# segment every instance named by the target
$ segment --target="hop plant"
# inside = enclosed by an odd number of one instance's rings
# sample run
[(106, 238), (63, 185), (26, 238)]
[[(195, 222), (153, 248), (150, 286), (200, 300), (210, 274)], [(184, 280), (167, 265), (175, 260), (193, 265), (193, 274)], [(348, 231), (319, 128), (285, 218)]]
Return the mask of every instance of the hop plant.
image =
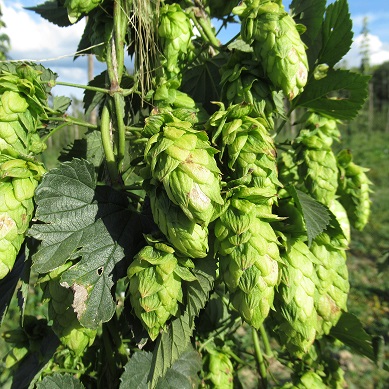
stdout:
[(254, 53), (257, 58), (260, 62), (267, 76), (276, 87), (282, 89), (285, 95), (291, 100), (301, 93), (307, 81), (308, 71), (308, 63), (304, 44), (301, 39), (295, 23), (293, 19), (284, 9), (280, 2), (265, 0), (245, 0), (243, 4), (235, 8), (234, 11), (240, 18), (242, 23), (241, 32), (242, 39), (253, 47)]
[(300, 358), (307, 352), (315, 340), (317, 324), (317, 314), (315, 308), (315, 292), (318, 281), (314, 265), (317, 262), (316, 258), (309, 249), (307, 245), (301, 240), (287, 239), (285, 251), (281, 251), (281, 258), (284, 263), (280, 265), (281, 280), (276, 293), (274, 304), (275, 310), (272, 314), (272, 319), (274, 320), (275, 332), (281, 343), (293, 355)]
[(228, 209), (220, 216), (215, 225), (216, 249), (219, 256), (220, 274), (230, 293), (230, 300), (233, 306), (247, 323), (258, 329), (268, 315), (274, 299), (274, 290), (278, 280), (278, 268), (279, 254), (276, 235), (269, 222), (258, 217), (260, 213), (260, 207), (246, 200), (237, 197), (231, 199)]
[(174, 249), (162, 243), (157, 243), (153, 246), (149, 245), (145, 246), (134, 258), (127, 271), (127, 275), (129, 280), (129, 293), (131, 304), (135, 311), (136, 315), (141, 321), (153, 341), (165, 326), (169, 318), (178, 314), (179, 310), (179, 303), (182, 303), (183, 296), (182, 287), (182, 280), (189, 281), (197, 280), (187, 268), (180, 265), (178, 260), (174, 253)]
[(167, 114), (154, 119), (158, 124), (156, 128), (160, 127), (160, 131), (151, 136), (145, 148), (145, 160), (150, 171), (151, 178), (162, 183), (170, 200), (181, 208), (183, 212), (191, 221), (206, 226), (211, 220), (215, 211), (215, 207), (224, 204), (220, 194), (220, 172), (214, 157), (216, 150), (210, 146), (206, 133), (202, 131), (196, 131), (190, 122), (181, 121), (171, 115), (166, 123)]
[(233, 374), (234, 370), (233, 365), (229, 356), (225, 353), (220, 351), (214, 350), (210, 350), (207, 356), (208, 364), (208, 368), (209, 372), (206, 378), (212, 382), (212, 387), (216, 389), (233, 389)]
[(61, 286), (60, 279), (63, 272), (70, 267), (72, 263), (68, 262), (49, 273), (40, 279), (41, 286), (43, 290), (43, 300), (48, 302), (48, 319), (53, 322), (52, 327), (53, 331), (58, 337), (62, 344), (74, 352), (76, 356), (81, 356), (84, 352), (86, 348), (92, 345), (97, 334), (97, 330), (83, 327), (79, 322), (72, 305), (74, 296), (72, 290)]
[(64, 5), (67, 9), (69, 21), (72, 23), (76, 23), (79, 19), (79, 18), (85, 14), (87, 14), (99, 5), (104, 0), (66, 0)]
[(0, 279), (2, 279), (12, 270), (18, 253), (25, 238), (25, 235), (32, 217), (34, 209), (33, 197), (39, 181), (45, 171), (43, 167), (37, 164), (18, 159), (9, 159), (0, 164), (0, 170), (0, 272)]
[(359, 230), (363, 229), (367, 223), (370, 215), (370, 207), (371, 203), (370, 196), (371, 188), (370, 190), (371, 182), (365, 173), (369, 170), (358, 165), (353, 162), (351, 153), (347, 150), (342, 150), (337, 156), (337, 162), (339, 169), (339, 183), (338, 192), (339, 200), (346, 210), (351, 224)]

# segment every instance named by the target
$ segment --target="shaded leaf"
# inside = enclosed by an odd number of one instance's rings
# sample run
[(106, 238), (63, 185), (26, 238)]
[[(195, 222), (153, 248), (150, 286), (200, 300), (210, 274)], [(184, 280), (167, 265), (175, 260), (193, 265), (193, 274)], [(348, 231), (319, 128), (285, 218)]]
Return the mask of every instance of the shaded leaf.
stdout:
[(71, 389), (82, 389), (86, 387), (80, 381), (72, 375), (68, 374), (61, 374), (57, 373), (46, 377), (41, 381), (36, 384), (36, 389), (64, 389), (62, 388)]
[(139, 351), (134, 353), (130, 359), (124, 367), (124, 372), (120, 378), (121, 383), (119, 389), (148, 389), (148, 385), (147, 380), (151, 366), (152, 358), (152, 352), (145, 352)]
[(352, 23), (350, 16), (348, 4), (347, 0), (338, 0), (328, 6), (323, 24), (322, 33), (322, 48), (318, 57), (318, 63), (325, 63), (331, 67), (332, 67), (342, 59), (345, 54), (349, 51), (353, 40)]
[(33, 7), (26, 7), (27, 10), (33, 11), (40, 15), (41, 17), (58, 26), (63, 27), (70, 26), (72, 25), (69, 20), (67, 10), (64, 6), (65, 0), (49, 0), (41, 4)]
[(354, 118), (364, 103), (368, 95), (368, 83), (370, 77), (344, 70), (329, 70), (326, 77), (319, 80), (311, 78), (301, 95), (296, 99), (295, 106), (301, 106), (312, 109), (317, 112), (338, 119), (346, 120)]
[(298, 209), (302, 212), (306, 227), (309, 246), (315, 237), (325, 230), (330, 221), (330, 214), (327, 209), (327, 208), (310, 196), (292, 186), (288, 187), (289, 192), (293, 197)]
[(332, 327), (330, 334), (358, 353), (366, 357), (375, 362), (377, 361), (377, 356), (374, 350), (372, 342), (372, 338), (364, 329), (361, 322), (356, 316), (352, 314), (347, 312), (343, 312), (336, 326)]
[(153, 354), (152, 363), (148, 378), (151, 383), (152, 387), (156, 386), (158, 380), (162, 377), (164, 377), (167, 371), (173, 364), (186, 350), (190, 343), (190, 339), (193, 331), (193, 326), (190, 325), (189, 316), (186, 311), (183, 315), (173, 320), (167, 330), (160, 335), (157, 341)]
[(71, 103), (71, 99), (69, 97), (61, 96), (54, 96), (53, 101), (53, 109), (61, 113), (65, 113), (66, 111), (69, 107)]
[(306, 31), (300, 37), (307, 47), (307, 53), (309, 68), (312, 69), (322, 45), (322, 40), (321, 33), (323, 18), (326, 7), (326, 0), (317, 0), (313, 3), (312, 0), (293, 0), (290, 6), (292, 13), (292, 15), (296, 22), (302, 24), (306, 27)]
[(138, 215), (128, 209), (128, 201), (127, 196), (106, 186), (96, 186), (96, 179), (93, 165), (85, 160), (76, 159), (68, 163), (62, 164), (45, 175), (37, 190), (35, 199), (37, 204), (36, 217), (43, 224), (34, 224), (30, 230), (31, 235), (42, 242), (38, 252), (32, 257), (34, 270), (40, 273), (48, 272), (70, 260), (81, 259), (77, 263), (62, 274), (61, 282), (66, 286), (71, 287), (76, 296), (81, 298), (75, 309), (80, 323), (86, 327), (95, 328), (102, 322), (109, 321), (115, 310), (115, 303), (111, 294), (113, 280), (124, 276), (127, 265), (120, 261), (125, 257), (131, 257), (138, 249), (137, 245), (141, 242), (139, 228)]
[[(89, 90), (85, 90), (83, 100), (85, 115), (89, 115), (105, 98), (105, 93)], [(87, 85), (102, 88), (109, 89), (108, 81), (106, 75), (107, 77), (107, 71), (104, 71), (98, 75), (92, 80)]]

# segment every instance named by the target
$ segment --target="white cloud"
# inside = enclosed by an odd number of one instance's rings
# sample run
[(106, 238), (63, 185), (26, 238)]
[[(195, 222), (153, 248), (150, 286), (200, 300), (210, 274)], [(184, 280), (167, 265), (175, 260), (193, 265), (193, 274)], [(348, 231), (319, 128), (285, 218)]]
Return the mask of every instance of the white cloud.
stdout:
[[(389, 61), (389, 49), (388, 45), (383, 43), (377, 35), (368, 34), (368, 40), (370, 60), (370, 65), (379, 65), (384, 62)], [(360, 53), (362, 44), (365, 37), (361, 34), (356, 36), (354, 40), (350, 50), (344, 58), (346, 62), (348, 67), (356, 67), (360, 66), (362, 57)]]

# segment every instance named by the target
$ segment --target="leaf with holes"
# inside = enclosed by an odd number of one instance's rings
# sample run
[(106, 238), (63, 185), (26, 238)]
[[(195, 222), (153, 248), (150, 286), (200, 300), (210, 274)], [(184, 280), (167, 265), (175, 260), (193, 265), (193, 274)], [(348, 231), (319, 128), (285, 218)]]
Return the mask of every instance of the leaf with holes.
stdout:
[(95, 328), (102, 322), (110, 320), (115, 310), (115, 304), (111, 294), (113, 280), (124, 276), (127, 265), (122, 262), (124, 257), (130, 257), (138, 250), (137, 244), (142, 241), (138, 229), (140, 224), (137, 219), (138, 215), (129, 209), (127, 197), (109, 187), (97, 186), (94, 166), (85, 160), (75, 159), (69, 163), (64, 163), (46, 174), (36, 192), (36, 200), (37, 206), (36, 217), (39, 222), (31, 227), (30, 234), (43, 242), (33, 258), (33, 269), (39, 273), (46, 273), (71, 260), (79, 260), (76, 264), (63, 273), (61, 280), (64, 286), (71, 287), (75, 296), (74, 304), (80, 323), (86, 327)]

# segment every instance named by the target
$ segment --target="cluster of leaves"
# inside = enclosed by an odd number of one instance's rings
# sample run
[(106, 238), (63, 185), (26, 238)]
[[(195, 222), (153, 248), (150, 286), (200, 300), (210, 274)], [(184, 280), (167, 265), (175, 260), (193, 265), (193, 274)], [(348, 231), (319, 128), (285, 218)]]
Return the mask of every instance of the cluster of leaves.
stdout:
[[(293, 368), (293, 377), (284, 387), (342, 387), (344, 374), (329, 352), (336, 339), (377, 362), (371, 339), (363, 330), (357, 318), (346, 313), (348, 286), (345, 250), (349, 242), (349, 220), (362, 229), (369, 215), (369, 182), (364, 169), (354, 164), (346, 150), (335, 157), (331, 144), (339, 138), (338, 122), (355, 117), (366, 99), (368, 77), (334, 67), (352, 46), (351, 22), (346, 0), (338, 0), (327, 7), (326, 1), (294, 0), (289, 15), (279, 0), (216, 1), (68, 0), (47, 2), (31, 9), (50, 21), (64, 28), (89, 16), (79, 48), (105, 62), (108, 68), (89, 83), (84, 95), (85, 114), (97, 107), (100, 119), (97, 126), (65, 115), (70, 99), (54, 98), (54, 107), (45, 106), (36, 116), (40, 142), (71, 122), (89, 128), (88, 133), (61, 153), (59, 166), (47, 172), (34, 193), (34, 220), (28, 232), (27, 261), (22, 250), (9, 275), (0, 283), (2, 319), (20, 278), (21, 308), (25, 306), (30, 275), (37, 278), (36, 285), (43, 290), (43, 300), (48, 302), (47, 320), (21, 320), (21, 328), (4, 333), (5, 340), (14, 346), (4, 361), (11, 370), (14, 387), (46, 387), (71, 385), (75, 387), (230, 388), (238, 378), (237, 370), (248, 363), (235, 354), (231, 340), (242, 321), (252, 328), (254, 358), (264, 387), (268, 376), (261, 348), (271, 357), (270, 334), (282, 347), (278, 359)], [(301, 130), (297, 138), (280, 143), (276, 140), (291, 112), (299, 108), (307, 112), (300, 120)], [(218, 18), (223, 27), (235, 22), (238, 15), (242, 31), (227, 45), (220, 44), (210, 18)], [(17, 151), (19, 160), (33, 162), (41, 150)], [(130, 75), (124, 65), (126, 47), (135, 67)], [(44, 86), (46, 70), (39, 68), (43, 72), (36, 86)], [(34, 103), (32, 90), (23, 93)], [(346, 213), (338, 199), (348, 206)]]

